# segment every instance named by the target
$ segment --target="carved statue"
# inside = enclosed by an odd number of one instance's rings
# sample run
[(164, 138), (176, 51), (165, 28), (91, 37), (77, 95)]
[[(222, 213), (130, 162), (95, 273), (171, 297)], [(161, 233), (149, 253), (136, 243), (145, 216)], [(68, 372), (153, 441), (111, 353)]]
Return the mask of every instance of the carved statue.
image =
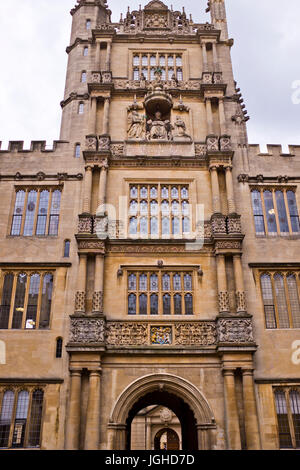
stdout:
[(182, 118), (179, 117), (181, 116), (177, 116), (173, 128), (174, 130), (173, 137), (176, 138), (190, 139), (191, 141), (191, 137), (186, 133), (186, 125)]
[(145, 124), (146, 120), (144, 115), (138, 113), (136, 110), (132, 110), (128, 117), (128, 139), (144, 139), (145, 137)]
[(148, 120), (147, 123), (148, 128), (147, 135), (147, 139), (150, 140), (171, 140), (171, 125), (169, 120), (163, 121), (162, 119), (162, 115), (160, 111), (155, 112), (155, 118), (152, 122), (152, 120)]

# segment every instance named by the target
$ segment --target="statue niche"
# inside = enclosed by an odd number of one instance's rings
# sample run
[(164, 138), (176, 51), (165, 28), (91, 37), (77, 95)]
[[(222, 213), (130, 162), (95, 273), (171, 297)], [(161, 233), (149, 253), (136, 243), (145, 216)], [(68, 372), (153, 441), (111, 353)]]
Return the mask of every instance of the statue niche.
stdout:
[(144, 140), (145, 138), (146, 124), (146, 119), (145, 115), (141, 114), (135, 109), (132, 109), (128, 116), (128, 127), (127, 131), (128, 135), (128, 139), (139, 139)]
[(147, 120), (146, 136), (147, 140), (172, 140), (171, 125), (170, 120), (162, 115), (161, 111), (158, 108), (152, 119)]

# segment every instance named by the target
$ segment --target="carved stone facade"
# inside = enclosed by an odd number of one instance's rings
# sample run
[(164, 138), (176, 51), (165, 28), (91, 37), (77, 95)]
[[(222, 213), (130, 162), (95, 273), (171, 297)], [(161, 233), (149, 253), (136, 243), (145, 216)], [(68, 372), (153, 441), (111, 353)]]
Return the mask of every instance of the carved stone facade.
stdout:
[[(32, 422), (32, 392), (23, 445), (27, 447), (35, 424), (36, 447), (49, 450), (129, 450), (130, 422), (137, 410), (169, 406), (180, 427), (180, 450), (279, 449), (280, 445), (275, 390), (283, 386), (287, 401), (289, 387), (300, 388), (298, 335), (300, 278), (298, 217), (299, 213), (300, 147), (293, 144), (286, 155), (278, 145), (268, 145), (266, 153), (248, 142), (246, 123), (249, 118), (239, 88), (233, 79), (230, 52), (233, 42), (228, 35), (224, 0), (208, 0), (208, 22), (196, 24), (186, 10), (175, 11), (159, 0), (153, 0), (113, 22), (107, 0), (78, 0), (71, 12), (73, 22), (68, 53), (68, 70), (62, 106), (61, 136), (50, 151), (44, 141), (33, 141), (27, 151), (21, 141), (10, 141), (7, 151), (0, 148), (0, 249), (0, 391), (43, 390), (44, 396), (39, 437), (38, 421)], [(9, 428), (0, 437), (6, 448), (14, 447), (17, 401), (15, 396)], [(294, 419), (289, 414), (284, 436), (290, 434), (292, 447), (297, 447)], [(147, 449), (155, 448), (154, 437), (143, 427), (138, 434), (148, 437)], [(11, 404), (0, 392), (0, 417)]]

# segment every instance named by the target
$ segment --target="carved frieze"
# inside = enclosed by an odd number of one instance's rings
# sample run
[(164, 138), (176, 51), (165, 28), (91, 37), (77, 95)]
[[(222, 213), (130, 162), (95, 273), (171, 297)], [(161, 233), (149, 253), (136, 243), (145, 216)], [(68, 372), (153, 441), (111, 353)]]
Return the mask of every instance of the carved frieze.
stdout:
[(114, 157), (120, 157), (124, 156), (125, 152), (125, 144), (111, 144), (111, 152)]
[(252, 320), (250, 319), (218, 319), (218, 338), (220, 343), (253, 343), (254, 341), (253, 335)]
[(72, 343), (83, 343), (87, 344), (92, 343), (104, 343), (105, 339), (105, 323), (104, 319), (98, 318), (85, 317), (77, 318), (71, 318), (70, 341)]
[(230, 311), (229, 300), (229, 293), (226, 291), (221, 291), (218, 293), (219, 311), (220, 313), (224, 312), (228, 312)]
[(179, 323), (175, 325), (175, 334), (174, 343), (175, 345), (204, 346), (210, 346), (216, 344), (217, 340), (217, 333), (216, 326), (215, 322), (192, 322), (190, 323)]
[(106, 339), (106, 344), (113, 346), (138, 346), (147, 345), (148, 341), (148, 325), (144, 323), (118, 322), (107, 322)]
[(195, 144), (195, 156), (197, 157), (201, 157), (206, 155), (207, 151), (207, 145), (205, 144)]
[(239, 291), (237, 291), (236, 294), (236, 300), (237, 312), (246, 312), (247, 309), (246, 302), (245, 292)]
[(231, 234), (241, 234), (242, 232), (241, 220), (241, 216), (237, 215), (231, 215), (227, 217), (227, 225), (228, 233)]
[(103, 292), (101, 291), (95, 291), (93, 294), (93, 308), (92, 306), (93, 312), (102, 313), (103, 313)]
[(211, 222), (212, 230), (213, 234), (226, 234), (227, 232), (226, 221), (226, 217), (222, 215), (214, 215), (211, 220)]
[(80, 234), (82, 233), (91, 234), (93, 229), (93, 218), (90, 216), (79, 216), (78, 229), (78, 233)]

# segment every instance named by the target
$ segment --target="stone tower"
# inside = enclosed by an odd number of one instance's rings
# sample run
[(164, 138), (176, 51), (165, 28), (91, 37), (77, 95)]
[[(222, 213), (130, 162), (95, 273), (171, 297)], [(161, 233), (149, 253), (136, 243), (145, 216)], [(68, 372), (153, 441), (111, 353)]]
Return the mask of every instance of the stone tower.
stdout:
[(73, 18), (65, 92), (62, 107), (61, 135), (51, 151), (45, 149), (45, 142), (32, 142), (30, 150), (23, 150), (23, 142), (10, 142), (8, 150), (0, 150), (2, 200), (0, 204), (1, 283), (0, 338), (0, 448), (39, 447), (46, 449), (78, 449), (121, 450), (133, 448), (158, 449), (161, 437), (184, 450), (211, 449), (271, 449), (299, 447), (300, 384), (299, 349), (300, 306), (299, 301), (299, 219), (297, 210), (300, 147), (292, 146), (286, 156), (278, 146), (268, 146), (268, 154), (261, 154), (258, 146), (248, 144), (246, 123), (249, 118), (241, 94), (234, 79), (230, 53), (233, 42), (228, 33), (224, 0), (209, 0), (210, 23), (195, 23), (185, 10), (176, 11), (157, 0), (124, 15), (114, 24), (106, 0), (79, 0), (71, 12)]

